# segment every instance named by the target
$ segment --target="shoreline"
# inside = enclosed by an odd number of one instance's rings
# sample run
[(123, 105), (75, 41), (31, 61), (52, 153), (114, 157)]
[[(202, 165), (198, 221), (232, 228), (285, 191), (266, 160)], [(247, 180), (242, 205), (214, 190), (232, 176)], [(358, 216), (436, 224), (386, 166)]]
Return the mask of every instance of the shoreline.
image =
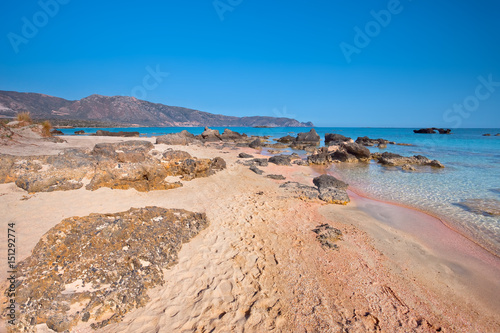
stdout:
[[(442, 216), (430, 210), (426, 209), (422, 207), (418, 207), (396, 201), (392, 201), (378, 198), (377, 197), (366, 192), (357, 187), (354, 187), (350, 185), (349, 190), (359, 196), (370, 200), (375, 201), (382, 203), (389, 204), (397, 206), (422, 213), (427, 215), (439, 221), (443, 225), (452, 231), (460, 235), (481, 248), (485, 251), (499, 259), (500, 259), (500, 248), (496, 250), (498, 253), (488, 247), (494, 248), (493, 244), (489, 246), (484, 244), (483, 244), (472, 235), (469, 235), (466, 231), (461, 231), (459, 227), (460, 223), (453, 222), (453, 218)], [(329, 170), (331, 166), (325, 166), (325, 171), (335, 177), (342, 180), (342, 178), (339, 173)]]

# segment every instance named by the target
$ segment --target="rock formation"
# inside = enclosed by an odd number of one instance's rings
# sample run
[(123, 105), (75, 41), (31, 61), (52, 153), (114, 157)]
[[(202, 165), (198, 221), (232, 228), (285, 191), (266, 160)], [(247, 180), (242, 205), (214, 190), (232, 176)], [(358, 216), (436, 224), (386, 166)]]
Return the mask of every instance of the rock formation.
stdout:
[(56, 332), (62, 332), (70, 329), (81, 321), (90, 323), (94, 330), (103, 327), (110, 323), (119, 321), (128, 311), (145, 305), (149, 299), (147, 291), (155, 286), (164, 284), (162, 269), (175, 264), (178, 252), (182, 245), (208, 226), (206, 215), (177, 209), (167, 209), (156, 207), (132, 208), (128, 211), (114, 214), (94, 214), (84, 217), (73, 217), (64, 220), (47, 232), (38, 243), (30, 256), (19, 264), (17, 278), (21, 282), (17, 288), (16, 302), (20, 305), (15, 330), (20, 331), (32, 331), (35, 325), (43, 323)]

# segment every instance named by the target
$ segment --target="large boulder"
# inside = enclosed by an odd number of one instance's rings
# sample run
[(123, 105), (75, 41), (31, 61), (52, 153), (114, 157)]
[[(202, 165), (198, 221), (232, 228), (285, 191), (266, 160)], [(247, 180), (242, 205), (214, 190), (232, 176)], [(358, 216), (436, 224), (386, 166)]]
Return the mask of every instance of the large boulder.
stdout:
[(342, 143), (351, 142), (352, 142), (352, 139), (348, 137), (339, 134), (331, 133), (326, 133), (325, 136), (325, 144), (328, 145), (334, 145), (332, 144), (338, 145)]
[(348, 153), (352, 155), (353, 155), (360, 160), (368, 160), (371, 158), (371, 154), (369, 150), (365, 147), (359, 144), (355, 143), (345, 143), (340, 146)]
[(355, 142), (364, 146), (377, 146), (391, 144), (389, 143), (394, 144), (394, 143), (384, 139), (378, 138), (380, 139), (370, 139), (369, 137), (365, 136), (363, 137), (358, 137)]
[(259, 149), (262, 147), (263, 143), (260, 138), (257, 138), (248, 145), (250, 148)]
[(220, 136), (221, 139), (225, 141), (238, 141), (243, 140), (247, 138), (247, 135), (245, 134), (241, 134), (239, 133), (226, 128)]
[(298, 133), (297, 137), (295, 139), (292, 143), (291, 147), (294, 149), (299, 149), (304, 151), (305, 147), (312, 146), (316, 146), (320, 144), (320, 137), (317, 133), (314, 128), (308, 132)]
[(289, 135), (282, 137), (276, 140), (277, 142), (281, 143), (285, 143), (285, 144), (293, 142), (296, 139), (292, 136)]
[(205, 127), (203, 132), (200, 135), (203, 140), (207, 142), (217, 142), (222, 140), (222, 139), (218, 130), (214, 130), (207, 127)]
[(332, 176), (324, 174), (320, 176), (313, 179), (313, 183), (318, 187), (319, 193), (319, 199), (320, 199), (328, 203), (345, 205), (350, 202), (349, 196), (346, 191), (348, 184), (339, 180)]
[(438, 131), (440, 135), (441, 134), (451, 134), (451, 129), (435, 128), (425, 128), (416, 130), (412, 131), (415, 133), (422, 134), (433, 134), (437, 133), (434, 131)]
[(348, 185), (348, 184), (330, 175), (324, 174), (322, 175), (317, 177), (313, 179), (313, 183), (317, 186), (320, 191), (323, 189), (333, 188), (342, 189), (347, 189)]
[(177, 145), (189, 145), (200, 141), (196, 140), (194, 135), (186, 130), (184, 130), (178, 133), (172, 133), (157, 137), (156, 142), (156, 144)]
[(290, 166), (291, 166), (291, 157), (287, 155), (277, 155), (269, 158), (269, 162), (277, 165)]
[(443, 164), (436, 160), (431, 160), (424, 156), (420, 155), (415, 155), (411, 157), (407, 157), (392, 153), (385, 152), (382, 154), (373, 154), (373, 158), (377, 159), (379, 163), (385, 166), (395, 166), (412, 165), (416, 165), (429, 166), (439, 168), (444, 168)]
[(34, 332), (37, 325), (45, 324), (52, 330), (60, 332), (70, 330), (75, 326), (84, 322), (92, 322), (91, 327), (97, 330), (109, 324), (120, 321), (126, 313), (146, 305), (150, 300), (149, 292), (152, 288), (165, 284), (163, 270), (175, 265), (178, 254), (183, 244), (188, 242), (209, 225), (206, 215), (179, 209), (168, 209), (157, 207), (145, 207), (112, 214), (92, 214), (82, 217), (71, 217), (63, 220), (44, 235), (33, 249), (31, 255), (17, 265), (17, 280), (23, 282), (16, 285), (17, 316), (12, 331), (21, 332)]

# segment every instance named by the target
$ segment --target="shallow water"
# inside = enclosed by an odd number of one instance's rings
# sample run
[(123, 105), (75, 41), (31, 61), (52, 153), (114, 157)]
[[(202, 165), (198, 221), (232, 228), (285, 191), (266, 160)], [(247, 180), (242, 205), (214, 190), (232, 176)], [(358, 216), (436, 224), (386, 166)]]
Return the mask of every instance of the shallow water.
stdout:
[[(399, 169), (383, 167), (374, 162), (353, 164), (333, 164), (331, 170), (355, 187), (375, 198), (401, 203), (428, 211), (442, 218), (464, 233), (496, 254), (500, 256), (500, 217), (475, 212), (460, 204), (466, 200), (475, 199), (500, 200), (500, 137), (494, 136), (500, 129), (454, 129), (451, 135), (429, 134), (414, 134), (413, 129), (375, 128), (315, 128), (323, 140), (325, 133), (338, 133), (355, 139), (359, 136), (367, 136), (371, 138), (382, 138), (400, 143), (408, 143), (414, 146), (404, 146), (390, 145), (385, 149), (370, 147), (371, 152), (388, 151), (408, 156), (420, 154), (432, 159), (437, 159), (445, 165), (445, 169), (418, 168), (418, 172), (406, 172)], [(310, 130), (306, 128), (267, 128), (231, 127), (232, 130), (251, 135), (268, 135), (274, 138)], [(146, 128), (106, 129), (112, 131), (139, 131), (142, 135), (151, 136), (177, 132), (185, 129), (194, 134), (199, 134), (204, 130), (200, 126), (189, 128)], [(73, 134), (76, 129), (63, 129), (64, 134)], [(96, 132), (96, 128), (82, 128), (88, 133)], [(491, 137), (483, 137), (484, 133), (492, 133)], [(224, 127), (213, 127), (223, 132)]]

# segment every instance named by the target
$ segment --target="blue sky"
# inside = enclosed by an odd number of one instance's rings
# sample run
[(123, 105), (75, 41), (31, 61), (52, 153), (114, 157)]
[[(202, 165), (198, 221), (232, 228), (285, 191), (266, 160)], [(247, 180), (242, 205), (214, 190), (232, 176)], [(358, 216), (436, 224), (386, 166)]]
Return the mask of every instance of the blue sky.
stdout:
[[(214, 113), (239, 116), (288, 116), (320, 126), (419, 127), (426, 126), (459, 127), (500, 127), (500, 2), (491, 0), (461, 1), (404, 0), (378, 1), (306, 1), (214, 0), (126, 1), (114, 2), (66, 0), (19, 1), (2, 2), (0, 14), (0, 90), (35, 92), (71, 99), (79, 99), (95, 93), (105, 95), (134, 95), (153, 102), (187, 107)], [(148, 76), (150, 71), (160, 71), (157, 80)]]

